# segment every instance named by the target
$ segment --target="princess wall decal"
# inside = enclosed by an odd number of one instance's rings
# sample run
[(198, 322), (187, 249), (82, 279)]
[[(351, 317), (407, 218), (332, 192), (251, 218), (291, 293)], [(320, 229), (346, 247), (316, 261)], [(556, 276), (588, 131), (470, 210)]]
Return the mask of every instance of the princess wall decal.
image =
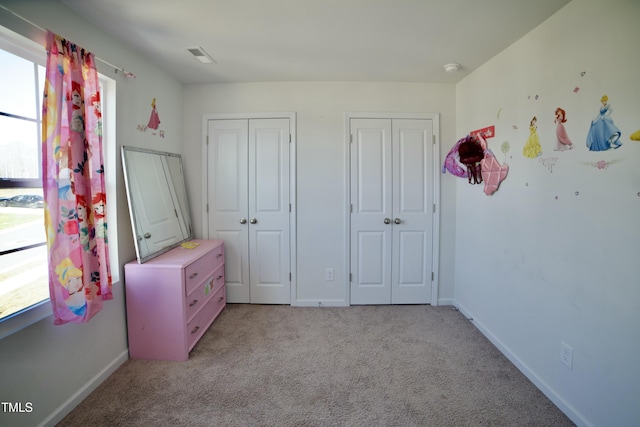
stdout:
[(156, 106), (156, 98), (153, 98), (151, 105), (152, 109), (149, 121), (147, 125), (148, 128), (152, 129), (157, 130), (161, 121), (160, 121)]
[(165, 131), (158, 128), (161, 122), (158, 112), (156, 102), (156, 98), (153, 98), (151, 104), (151, 110), (150, 117), (147, 124), (140, 124), (137, 126), (137, 130), (142, 132), (146, 132), (150, 130), (150, 134), (164, 138), (165, 136)]
[(530, 134), (525, 145), (523, 149), (523, 154), (525, 157), (533, 159), (541, 155), (542, 153), (542, 149), (537, 131), (537, 117), (535, 116), (531, 119), (529, 128)]
[(569, 150), (573, 148), (573, 143), (569, 138), (566, 131), (564, 124), (567, 120), (565, 110), (561, 108), (557, 108), (555, 112), (555, 116), (554, 123), (556, 123), (556, 134), (557, 140), (556, 151), (564, 151)]
[(623, 144), (620, 141), (621, 131), (614, 123), (611, 117), (613, 109), (608, 101), (608, 96), (606, 94), (600, 99), (601, 105), (598, 116), (592, 120), (586, 141), (587, 148), (591, 151), (605, 151), (612, 148), (617, 149)]

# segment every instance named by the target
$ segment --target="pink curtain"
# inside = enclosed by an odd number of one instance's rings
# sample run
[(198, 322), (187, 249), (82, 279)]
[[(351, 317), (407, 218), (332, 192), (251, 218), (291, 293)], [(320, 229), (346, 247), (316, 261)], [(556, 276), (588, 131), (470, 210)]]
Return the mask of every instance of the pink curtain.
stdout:
[(94, 55), (48, 31), (47, 38), (47, 57), (42, 126), (42, 170), (45, 205), (45, 224), (49, 257), (49, 286), (55, 324), (86, 322), (102, 309), (103, 300), (112, 299), (112, 289), (107, 242), (106, 196), (102, 150), (100, 93)]

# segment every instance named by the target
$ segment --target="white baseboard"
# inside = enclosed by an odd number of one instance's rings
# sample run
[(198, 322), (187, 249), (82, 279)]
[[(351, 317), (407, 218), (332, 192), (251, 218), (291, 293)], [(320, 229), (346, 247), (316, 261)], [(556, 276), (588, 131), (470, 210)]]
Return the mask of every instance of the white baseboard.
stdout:
[(299, 299), (290, 305), (300, 307), (344, 307), (349, 305), (343, 300), (301, 300)]
[(453, 306), (454, 304), (454, 300), (451, 298), (439, 298), (437, 301), (437, 305), (440, 306)]
[[(350, 305), (343, 300), (297, 300), (290, 306), (307, 307), (345, 307)], [(437, 300), (437, 304), (431, 304), (437, 306), (454, 306), (454, 300), (450, 298), (442, 298)]]
[(128, 349), (123, 352), (110, 363), (60, 406), (41, 423), (40, 422), (39, 427), (51, 426), (52, 427), (58, 423), (103, 382), (124, 363), (129, 359)]
[(533, 371), (521, 360), (499, 339), (478, 319), (470, 312), (460, 305), (457, 301), (453, 300), (453, 305), (488, 339), (492, 342), (505, 357), (512, 363), (546, 396), (572, 421), (577, 425), (583, 427), (588, 427), (593, 426), (585, 419), (570, 405), (551, 388)]

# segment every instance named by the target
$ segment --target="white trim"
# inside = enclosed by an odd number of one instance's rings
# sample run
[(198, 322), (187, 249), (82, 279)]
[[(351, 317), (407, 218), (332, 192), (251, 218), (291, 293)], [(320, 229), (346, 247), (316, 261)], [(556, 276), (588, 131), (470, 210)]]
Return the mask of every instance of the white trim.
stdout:
[(432, 266), (433, 276), (431, 292), (432, 292), (431, 301), (431, 305), (436, 306), (440, 304), (438, 300), (439, 282), (439, 265), (440, 243), (440, 211), (441, 207), (440, 194), (440, 137), (439, 114), (434, 112), (431, 116), (433, 124), (433, 133), (434, 137), (433, 152), (433, 202), (435, 206), (432, 219)]
[(350, 122), (351, 118), (358, 117), (358, 113), (345, 113), (344, 124), (344, 158), (343, 164), (345, 165), (344, 178), (344, 183), (345, 187), (344, 194), (345, 199), (344, 226), (345, 233), (344, 242), (344, 256), (345, 264), (343, 269), (344, 273), (344, 282), (346, 285), (344, 289), (344, 302), (348, 307), (351, 303), (350, 297), (351, 283), (351, 258), (350, 254), (351, 248), (351, 223), (350, 219), (351, 211), (351, 181), (350, 148), (350, 140), (351, 136), (350, 129)]
[(38, 425), (38, 427), (52, 427), (56, 425), (96, 389), (112, 374), (129, 359), (129, 355), (128, 350), (125, 350), (107, 365), (83, 386), (80, 388), (68, 399)]
[(99, 79), (102, 86), (102, 115), (107, 118), (102, 124), (103, 161), (105, 170), (112, 173), (105, 173), (105, 183), (107, 194), (107, 212), (109, 252), (110, 272), (112, 280), (112, 286), (120, 281), (120, 267), (118, 247), (118, 224), (117, 217), (118, 213), (117, 194), (117, 188), (119, 152), (116, 137), (116, 90), (116, 81), (98, 72)]
[(208, 121), (214, 119), (213, 115), (203, 115), (201, 134), (201, 168), (202, 174), (201, 197), (202, 203), (201, 207), (202, 217), (202, 238), (208, 238), (209, 234), (208, 219), (208, 214), (207, 210), (208, 204), (208, 184), (209, 180), (208, 171)]
[(52, 315), (52, 309), (50, 300), (47, 297), (47, 299), (12, 315), (0, 321), (0, 340), (15, 333), (31, 325)]
[(19, 34), (1, 25), (0, 26), (0, 48), (15, 55), (38, 64), (42, 66), (46, 66), (46, 50), (44, 46), (36, 41), (34, 41)]
[(209, 236), (208, 215), (207, 209), (208, 201), (208, 149), (207, 144), (209, 120), (271, 119), (284, 118), (289, 119), (290, 133), (291, 137), (289, 163), (289, 192), (289, 200), (291, 207), (289, 227), (290, 237), (290, 270), (291, 274), (290, 289), (290, 305), (297, 305), (297, 233), (297, 191), (296, 186), (297, 168), (297, 114), (293, 112), (273, 112), (269, 113), (224, 113), (204, 114), (202, 120), (202, 204), (201, 208), (202, 216), (202, 232), (204, 237)]
[(346, 264), (344, 269), (345, 273), (345, 302), (350, 306), (350, 291), (351, 287), (350, 276), (350, 238), (351, 234), (350, 225), (350, 197), (351, 193), (350, 184), (350, 120), (359, 118), (374, 119), (408, 119), (431, 120), (435, 139), (433, 146), (433, 201), (435, 208), (432, 218), (432, 269), (434, 274), (431, 289), (431, 305), (435, 306), (439, 305), (438, 297), (439, 281), (440, 216), (440, 139), (439, 113), (403, 113), (381, 112), (346, 112), (344, 117), (345, 162), (345, 214), (344, 223), (346, 232), (345, 243), (345, 256)]
[(471, 322), (490, 342), (494, 344), (503, 355), (520, 371), (572, 421), (577, 425), (582, 426), (592, 426), (589, 422), (540, 378), (531, 368), (520, 359), (477, 318), (454, 299), (453, 304), (467, 320)]

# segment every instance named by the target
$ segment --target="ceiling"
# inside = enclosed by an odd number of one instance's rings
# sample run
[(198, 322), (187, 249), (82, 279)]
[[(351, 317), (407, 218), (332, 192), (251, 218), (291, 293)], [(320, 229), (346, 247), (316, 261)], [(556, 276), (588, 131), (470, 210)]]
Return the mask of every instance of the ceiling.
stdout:
[[(289, 81), (373, 81), (455, 83), (533, 29), (571, 0), (194, 0), (59, 0), (113, 37), (134, 48), (171, 75), (186, 84), (203, 83)], [(212, 64), (202, 64), (186, 49), (200, 46), (216, 61)], [(460, 71), (453, 73), (445, 72), (443, 66), (450, 63), (461, 63)]]

